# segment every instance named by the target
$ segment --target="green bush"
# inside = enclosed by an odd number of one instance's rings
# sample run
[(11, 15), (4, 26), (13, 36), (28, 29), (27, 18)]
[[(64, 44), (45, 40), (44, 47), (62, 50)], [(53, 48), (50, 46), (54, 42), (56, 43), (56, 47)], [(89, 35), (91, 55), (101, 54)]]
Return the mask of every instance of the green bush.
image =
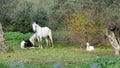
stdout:
[[(66, 31), (54, 31), (53, 34), (53, 39), (55, 44), (59, 44), (62, 45), (60, 44), (64, 45), (69, 45), (70, 44), (69, 40), (65, 37), (70, 33)], [(69, 44), (68, 44), (68, 43), (69, 43)]]
[(32, 35), (32, 33), (28, 33), (24, 34), (19, 32), (5, 32), (5, 39), (7, 43), (7, 45), (11, 47), (12, 48), (20, 48), (20, 45), (21, 41), (29, 39)]
[(109, 57), (105, 58), (100, 58), (95, 61), (91, 64), (91, 68), (119, 68), (120, 66), (120, 57)]
[(32, 33), (28, 33), (24, 34), (19, 32), (6, 32), (5, 34), (5, 38), (8, 40), (23, 40), (31, 38), (29, 37), (32, 36)]
[(9, 68), (9, 65), (6, 63), (0, 62), (0, 68)]

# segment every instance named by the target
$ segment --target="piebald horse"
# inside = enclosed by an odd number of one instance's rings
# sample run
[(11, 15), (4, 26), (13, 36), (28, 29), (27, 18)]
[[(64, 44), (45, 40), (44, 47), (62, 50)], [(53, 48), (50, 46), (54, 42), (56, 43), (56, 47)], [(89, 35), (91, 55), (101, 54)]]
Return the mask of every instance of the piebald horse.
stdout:
[(21, 49), (33, 48), (38, 47), (34, 45), (34, 41), (37, 39), (37, 35), (35, 34), (33, 34), (31, 38), (27, 40), (23, 40), (21, 43), (20, 48), (21, 46)]
[[(37, 24), (35, 23), (37, 22), (33, 22), (32, 27), (33, 27), (33, 31), (36, 33), (38, 42), (42, 43), (40, 42), (42, 42), (42, 38), (45, 38), (46, 43), (46, 47), (48, 47), (49, 43), (49, 40), (51, 42), (52, 46), (53, 47), (54, 47), (53, 44), (52, 34), (51, 29), (50, 29), (47, 27), (41, 27)], [(43, 48), (41, 43), (41, 46), (38, 47)]]

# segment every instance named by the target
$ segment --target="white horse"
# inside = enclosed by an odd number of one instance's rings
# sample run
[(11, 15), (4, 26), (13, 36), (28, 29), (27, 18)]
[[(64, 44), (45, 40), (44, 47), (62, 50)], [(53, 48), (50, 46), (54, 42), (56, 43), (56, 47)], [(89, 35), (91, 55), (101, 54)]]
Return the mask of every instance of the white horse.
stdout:
[[(37, 32), (36, 33), (38, 42), (42, 42), (42, 38), (45, 38), (46, 42), (46, 46), (47, 48), (49, 44), (49, 40), (51, 42), (52, 46), (53, 47), (54, 47), (53, 44), (52, 34), (51, 29), (50, 29), (47, 27), (41, 27), (37, 24), (35, 23), (37, 22), (33, 22), (32, 27), (33, 27), (33, 31)], [(42, 45), (39, 47), (43, 48)]]

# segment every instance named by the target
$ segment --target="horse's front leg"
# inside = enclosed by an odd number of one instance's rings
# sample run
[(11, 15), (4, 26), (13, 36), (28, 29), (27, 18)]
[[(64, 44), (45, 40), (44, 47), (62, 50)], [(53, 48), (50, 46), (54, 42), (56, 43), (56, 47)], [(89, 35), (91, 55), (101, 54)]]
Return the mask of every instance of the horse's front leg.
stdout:
[(45, 38), (46, 44), (47, 49), (48, 47), (48, 42), (49, 44), (48, 38)]
[(37, 37), (38, 41), (40, 44), (39, 43), (39, 48), (43, 49), (42, 44), (42, 38), (41, 37)]

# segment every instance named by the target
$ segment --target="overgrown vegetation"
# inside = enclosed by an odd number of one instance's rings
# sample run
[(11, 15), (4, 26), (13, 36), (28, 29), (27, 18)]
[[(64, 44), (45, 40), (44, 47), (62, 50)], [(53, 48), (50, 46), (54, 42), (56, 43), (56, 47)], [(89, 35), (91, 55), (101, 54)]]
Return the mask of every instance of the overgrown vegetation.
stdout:
[(57, 62), (50, 64), (42, 64), (38, 65), (32, 64), (28, 64), (18, 61), (11, 63), (11, 65), (7, 63), (2, 63), (4, 62), (0, 63), (0, 67), (3, 68), (10, 68), (8, 67), (13, 68), (14, 67), (15, 68), (19, 67), (22, 68), (20, 67), (25, 68), (60, 68), (58, 67), (63, 68), (119, 68), (120, 64), (120, 58), (118, 57), (111, 57), (107, 58), (101, 58), (97, 59), (94, 61), (93, 61), (86, 63), (81, 63), (83, 62), (75, 64), (69, 63), (71, 64), (65, 64), (62, 62)]
[(0, 62), (0, 67), (3, 68), (9, 68), (9, 64), (2, 62)]
[(100, 58), (93, 62), (92, 63), (91, 67), (94, 68), (119, 68), (120, 66), (120, 58), (118, 57), (108, 57), (110, 58), (106, 57), (108, 58)]
[(28, 49), (26, 50), (20, 49), (20, 42), (25, 39), (30, 37), (32, 34), (33, 33), (22, 34), (24, 33), (14, 32), (8, 32), (6, 33), (5, 34), (5, 38), (7, 43), (11, 49), (12, 50), (10, 53), (10, 50), (7, 52), (6, 53), (0, 52), (1, 57), (0, 58), (1, 64), (0, 62), (0, 67), (5, 68), (13, 67), (17, 67), (34, 68), (54, 68), (58, 67), (67, 68), (88, 68), (92, 67), (99, 68), (108, 68), (108, 66), (112, 68), (113, 67), (119, 66), (120, 57), (114, 57), (112, 52), (114, 51), (110, 48), (95, 48), (95, 50), (91, 52), (87, 52), (84, 47), (75, 47), (71, 46), (67, 47), (68, 45), (65, 46), (61, 45), (55, 44), (55, 48), (39, 49), (40, 48), (32, 49)]
[[(105, 34), (106, 26), (110, 23), (114, 23), (113, 24), (120, 21), (120, 17), (119, 12), (120, 12), (119, 8), (120, 4), (120, 0), (0, 0), (0, 23), (2, 24), (5, 35), (6, 42), (8, 45), (9, 49), (8, 49), (7, 53), (2, 53), (0, 52), (1, 57), (0, 58), (1, 63), (0, 64), (0, 68), (7, 68), (13, 66), (18, 66), (16, 67), (22, 66), (28, 68), (55, 68), (59, 67), (70, 68), (117, 68), (120, 66), (119, 63), (120, 58), (118, 57), (114, 57), (112, 52), (113, 52), (110, 46), (105, 45), (109, 45), (107, 40), (106, 39)], [(32, 27), (31, 25), (33, 21), (35, 21), (41, 26), (47, 26), (51, 29), (52, 29), (53, 36), (55, 48), (53, 50), (52, 48), (46, 49), (41, 49), (21, 50), (20, 47), (20, 43), (22, 40), (29, 39), (32, 35), (33, 34)], [(86, 42), (90, 42), (90, 44), (95, 46), (99, 46), (99, 48), (95, 48), (95, 51), (91, 52), (86, 52), (85, 50), (85, 46), (84, 46)], [(104, 49), (101, 49), (100, 46), (103, 46)], [(38, 45), (37, 41), (35, 44)], [(44, 41), (43, 44), (45, 44)]]
[(32, 35), (32, 33), (22, 34), (24, 33), (16, 32), (6, 32), (5, 35), (6, 42), (9, 46), (15, 48), (13, 47), (17, 48), (21, 47), (20, 46), (21, 41), (29, 39)]
[[(72, 45), (74, 44), (76, 45), (81, 44), (83, 45), (87, 41), (91, 42), (92, 45), (108, 45), (108, 43), (104, 35), (105, 33), (106, 26), (108, 23), (112, 23), (119, 22), (120, 15), (119, 14), (119, 9), (118, 9), (120, 5), (119, 4), (120, 1), (118, 0), (103, 0), (99, 1), (93, 0), (55, 0), (34, 0), (36, 1), (28, 0), (1, 0), (0, 5), (0, 22), (2, 23), (4, 31), (19, 31), (23, 33), (27, 33), (32, 32), (32, 28), (31, 25), (33, 21), (35, 21), (41, 26), (47, 26), (51, 28), (53, 32), (56, 31), (54, 32), (59, 31), (57, 32), (63, 31), (67, 33), (69, 31), (70, 32), (71, 32), (70, 34), (66, 34), (64, 37), (68, 39), (69, 39), (70, 42), (67, 42)], [(64, 40), (58, 44), (60, 44), (65, 41), (67, 41), (63, 39), (63, 34), (62, 37), (57, 37), (62, 40)], [(66, 43), (63, 44), (66, 45)], [(78, 39), (81, 38), (83, 39)], [(84, 16), (84, 20), (83, 18)], [(76, 33), (77, 31), (77, 35)], [(72, 30), (73, 29), (75, 30)], [(74, 41), (75, 40), (77, 41)]]

